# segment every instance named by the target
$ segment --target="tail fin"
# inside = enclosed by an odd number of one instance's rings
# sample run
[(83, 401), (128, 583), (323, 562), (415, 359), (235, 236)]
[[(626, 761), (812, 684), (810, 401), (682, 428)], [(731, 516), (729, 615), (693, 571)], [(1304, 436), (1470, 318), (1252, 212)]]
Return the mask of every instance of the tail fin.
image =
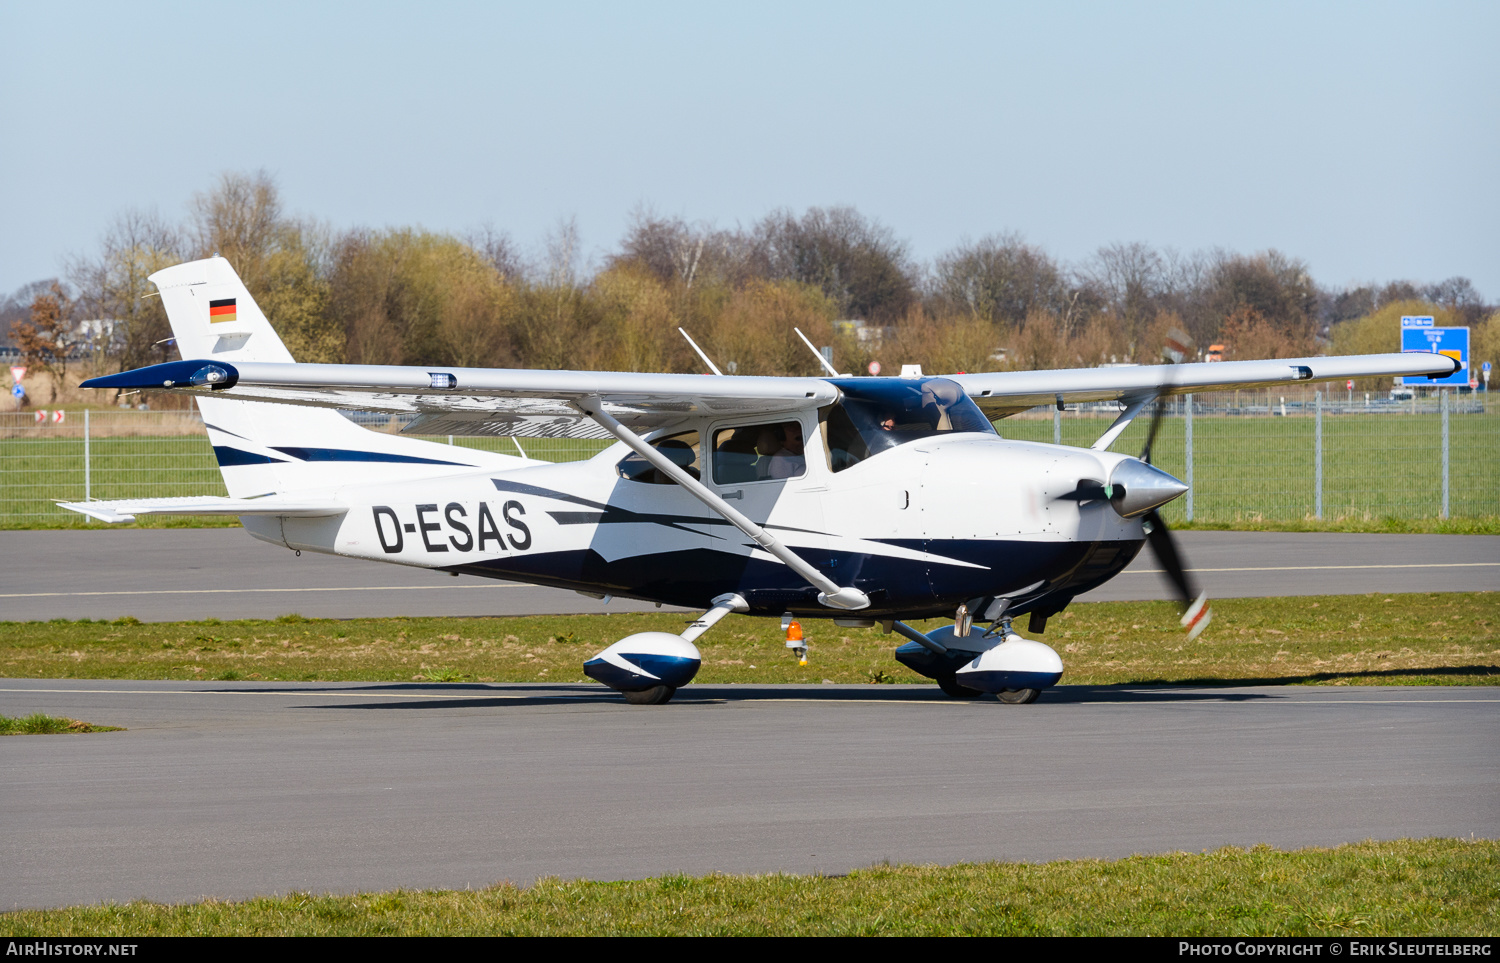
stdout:
[[(201, 397), (197, 399), (230, 497), (241, 498), (294, 491), (331, 491), (347, 484), (398, 481), (483, 469), (503, 470), (533, 463), (525, 459), (383, 434), (360, 428), (334, 409)], [(149, 277), (159, 290), (182, 358), (291, 363), (294, 359), (227, 260), (216, 257), (167, 268)]]
[(277, 362), (289, 363), (294, 360), (227, 260), (217, 256), (168, 268), (149, 276), (161, 294), (179, 351), (184, 359), (216, 357), (227, 361)]

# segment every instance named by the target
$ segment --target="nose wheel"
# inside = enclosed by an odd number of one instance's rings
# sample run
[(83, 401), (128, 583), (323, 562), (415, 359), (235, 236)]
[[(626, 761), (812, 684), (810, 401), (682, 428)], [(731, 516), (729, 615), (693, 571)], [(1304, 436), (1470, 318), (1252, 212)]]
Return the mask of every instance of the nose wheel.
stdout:
[(1009, 689), (1003, 690), (996, 694), (997, 699), (1003, 704), (1021, 705), (1034, 703), (1040, 695), (1040, 690), (1033, 688), (1023, 688), (1021, 689)]

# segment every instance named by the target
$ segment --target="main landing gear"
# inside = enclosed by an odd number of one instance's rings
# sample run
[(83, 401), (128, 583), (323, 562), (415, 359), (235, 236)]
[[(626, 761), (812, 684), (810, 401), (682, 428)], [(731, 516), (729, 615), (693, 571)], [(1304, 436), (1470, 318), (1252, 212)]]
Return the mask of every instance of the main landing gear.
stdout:
[(584, 664), (584, 672), (590, 677), (622, 693), (627, 703), (634, 705), (661, 705), (670, 701), (677, 689), (691, 681), (701, 666), (701, 654), (693, 642), (730, 612), (748, 612), (748, 603), (738, 594), (728, 593), (714, 599), (712, 608), (679, 635), (663, 632), (644, 632), (629, 636), (613, 644)]
[[(977, 699), (991, 694), (1003, 704), (1024, 705), (1037, 701), (1041, 690), (1057, 683), (1064, 669), (1056, 652), (1041, 642), (1025, 639), (1012, 631), (1010, 618), (998, 618), (988, 632), (970, 630), (966, 619), (924, 635), (902, 622), (893, 620), (888, 626), (911, 641), (895, 650), (899, 662), (934, 680), (945, 694), (958, 699)], [(677, 689), (691, 681), (701, 666), (701, 655), (693, 641), (731, 612), (748, 612), (748, 603), (739, 594), (730, 593), (714, 598), (712, 607), (679, 635), (663, 632), (641, 632), (614, 643), (583, 665), (588, 676), (622, 693), (628, 705), (664, 705), (672, 699)]]

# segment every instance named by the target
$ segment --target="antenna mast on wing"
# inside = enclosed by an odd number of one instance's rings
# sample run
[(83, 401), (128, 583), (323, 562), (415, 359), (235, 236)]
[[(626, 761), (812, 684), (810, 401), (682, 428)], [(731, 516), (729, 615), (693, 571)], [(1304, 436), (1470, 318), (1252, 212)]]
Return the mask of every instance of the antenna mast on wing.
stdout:
[(707, 365), (714, 375), (722, 376), (722, 372), (706, 354), (687, 333), (682, 327), (678, 327), (679, 332), (703, 361)]
[(829, 361), (813, 344), (800, 329), (794, 327), (794, 331), (803, 342), (814, 354), (825, 371), (830, 375), (834, 377), (841, 377), (840, 373), (835, 369)]

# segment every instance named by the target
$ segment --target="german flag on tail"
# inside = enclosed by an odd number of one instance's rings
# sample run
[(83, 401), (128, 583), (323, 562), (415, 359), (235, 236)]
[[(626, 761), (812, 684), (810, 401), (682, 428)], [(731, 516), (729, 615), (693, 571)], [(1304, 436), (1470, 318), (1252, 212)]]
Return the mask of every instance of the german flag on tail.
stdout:
[(210, 323), (232, 322), (237, 320), (236, 298), (227, 299), (211, 300), (209, 304)]

